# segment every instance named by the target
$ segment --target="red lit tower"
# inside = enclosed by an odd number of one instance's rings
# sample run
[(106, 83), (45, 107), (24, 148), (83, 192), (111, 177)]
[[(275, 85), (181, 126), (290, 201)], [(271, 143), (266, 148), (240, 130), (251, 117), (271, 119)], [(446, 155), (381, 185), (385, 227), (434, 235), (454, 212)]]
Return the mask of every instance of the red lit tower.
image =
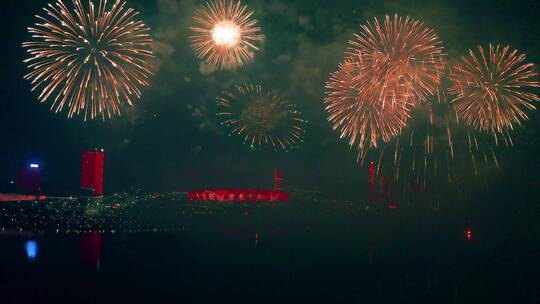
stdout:
[(274, 191), (278, 192), (282, 192), (283, 188), (282, 189), (283, 176), (282, 172), (279, 170), (275, 170), (274, 173)]
[(103, 196), (103, 184), (104, 162), (104, 150), (95, 150), (93, 151), (87, 151), (83, 152), (82, 159), (81, 189), (90, 192), (94, 196)]
[(370, 182), (369, 180), (370, 186), (369, 198), (369, 202), (372, 206), (375, 202), (375, 198), (376, 198), (374, 186), (375, 186), (374, 182), (375, 170), (375, 165), (373, 161), (371, 161), (369, 166)]

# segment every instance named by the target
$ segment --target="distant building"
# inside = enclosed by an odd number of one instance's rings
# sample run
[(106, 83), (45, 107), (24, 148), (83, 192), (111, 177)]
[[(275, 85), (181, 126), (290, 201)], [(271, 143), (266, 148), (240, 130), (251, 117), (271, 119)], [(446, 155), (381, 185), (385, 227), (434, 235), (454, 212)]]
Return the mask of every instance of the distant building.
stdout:
[(87, 151), (83, 152), (82, 157), (81, 180), (81, 190), (83, 195), (94, 196), (103, 196), (103, 185), (104, 163), (104, 150), (95, 150), (93, 151)]
[(25, 194), (41, 194), (41, 169), (38, 163), (33, 163), (20, 169), (17, 173), (16, 184), (16, 189), (18, 193)]

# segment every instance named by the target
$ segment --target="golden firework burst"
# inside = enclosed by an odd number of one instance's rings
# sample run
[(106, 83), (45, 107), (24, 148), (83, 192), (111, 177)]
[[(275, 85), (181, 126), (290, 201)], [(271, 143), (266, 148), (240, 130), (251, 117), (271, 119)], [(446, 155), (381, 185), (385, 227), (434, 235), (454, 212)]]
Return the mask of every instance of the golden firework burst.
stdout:
[(539, 75), (533, 71), (533, 64), (525, 64), (526, 54), (519, 54), (517, 50), (511, 50), (509, 46), (503, 47), (499, 45), (495, 47), (490, 44), (487, 53), (482, 46), (478, 46), (477, 52), (470, 50), (468, 55), (461, 58), (452, 68), (450, 75), (453, 84), (449, 89), (449, 93), (454, 97), (453, 102), (458, 113), (465, 122), (471, 126), (482, 131), (506, 135), (513, 129), (515, 125), (520, 125), (528, 119), (528, 112), (536, 109), (535, 102), (540, 101), (540, 97), (532, 92), (531, 88), (540, 87), (540, 83), (534, 79)]
[(217, 115), (221, 120), (223, 125), (229, 129), (232, 134), (236, 134), (243, 138), (244, 142), (254, 148), (260, 148), (264, 146), (269, 146), (276, 150), (289, 150), (298, 146), (303, 140), (305, 131), (304, 126), (306, 122), (294, 105), (282, 99), (277, 95), (271, 92), (265, 92), (261, 86), (247, 85), (238, 85), (230, 90), (224, 92), (218, 97), (217, 102), (220, 111)]
[(33, 41), (22, 43), (31, 56), (24, 61), (31, 71), (24, 77), (32, 82), (32, 90), (41, 89), (39, 100), (43, 103), (50, 98), (54, 98), (51, 109), (57, 113), (67, 106), (69, 118), (82, 113), (86, 119), (100, 116), (104, 119), (120, 113), (121, 105), (125, 103), (132, 106), (134, 97), (141, 98), (141, 88), (149, 84), (149, 80), (154, 72), (149, 60), (154, 57), (151, 47), (152, 40), (149, 34), (149, 28), (141, 21), (134, 20), (138, 14), (135, 10), (126, 7), (124, 1), (116, 0), (109, 9), (106, 0), (99, 0), (97, 7), (92, 0), (88, 0), (88, 5), (84, 5), (80, 0), (71, 0), (71, 8), (61, 0), (49, 5), (44, 10), (48, 17), (36, 16), (40, 21), (27, 29), (32, 35)]

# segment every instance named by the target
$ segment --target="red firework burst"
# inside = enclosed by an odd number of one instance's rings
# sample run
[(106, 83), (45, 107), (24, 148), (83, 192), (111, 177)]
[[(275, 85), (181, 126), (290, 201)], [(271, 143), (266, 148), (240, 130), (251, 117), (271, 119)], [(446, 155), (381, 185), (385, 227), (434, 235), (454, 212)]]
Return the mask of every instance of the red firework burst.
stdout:
[(355, 39), (349, 41), (349, 56), (356, 61), (360, 76), (357, 81), (364, 89), (369, 98), (376, 98), (383, 103), (392, 103), (425, 101), (428, 96), (432, 95), (438, 90), (444, 70), (444, 61), (445, 55), (438, 36), (433, 30), (426, 27), (420, 21), (407, 17), (403, 18), (396, 15), (392, 18), (388, 14), (382, 24), (376, 17), (373, 22), (362, 25), (360, 33), (354, 35)]
[(363, 156), (368, 148), (377, 146), (380, 141), (387, 142), (399, 134), (409, 118), (409, 106), (405, 102), (386, 104), (377, 98), (377, 93), (362, 86), (362, 80), (361, 70), (355, 61), (348, 59), (340, 65), (339, 70), (331, 74), (330, 80), (325, 86), (329, 90), (325, 99), (326, 109), (329, 113), (328, 119), (333, 125), (333, 130), (340, 129), (341, 138), (348, 138), (351, 146), (357, 146), (360, 152), (359, 157)]
[(340, 129), (342, 139), (348, 137), (350, 146), (356, 145), (359, 150), (359, 157), (363, 158), (369, 148), (377, 147), (379, 142), (388, 142), (399, 134), (408, 121), (410, 110), (433, 94), (438, 92), (444, 70), (444, 52), (437, 35), (419, 21), (408, 17), (404, 18), (396, 16), (392, 18), (387, 15), (382, 25), (376, 17), (373, 23), (364, 24), (360, 33), (355, 35), (355, 39), (349, 42), (349, 50), (346, 54), (346, 59), (337, 72), (333, 73), (326, 87), (329, 91), (325, 100), (327, 110), (334, 129)]

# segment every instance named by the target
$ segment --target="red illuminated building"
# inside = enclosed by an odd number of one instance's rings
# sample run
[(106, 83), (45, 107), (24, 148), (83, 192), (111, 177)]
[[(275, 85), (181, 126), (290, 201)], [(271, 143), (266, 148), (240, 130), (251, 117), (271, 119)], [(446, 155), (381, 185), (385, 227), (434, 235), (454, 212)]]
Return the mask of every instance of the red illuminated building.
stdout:
[(281, 171), (276, 170), (274, 174), (274, 190), (242, 189), (222, 189), (208, 190), (188, 192), (188, 196), (191, 201), (205, 201), (228, 202), (261, 202), (265, 203), (278, 202), (287, 202), (290, 198), (290, 194), (286, 193), (282, 191), (282, 184), (283, 176)]
[(17, 192), (23, 194), (41, 194), (41, 170), (39, 164), (33, 163), (21, 169), (17, 173), (17, 182), (16, 184)]
[(104, 162), (104, 150), (96, 150), (94, 151), (87, 151), (83, 152), (82, 159), (81, 189), (85, 191), (89, 194), (95, 196), (103, 196), (103, 184)]

